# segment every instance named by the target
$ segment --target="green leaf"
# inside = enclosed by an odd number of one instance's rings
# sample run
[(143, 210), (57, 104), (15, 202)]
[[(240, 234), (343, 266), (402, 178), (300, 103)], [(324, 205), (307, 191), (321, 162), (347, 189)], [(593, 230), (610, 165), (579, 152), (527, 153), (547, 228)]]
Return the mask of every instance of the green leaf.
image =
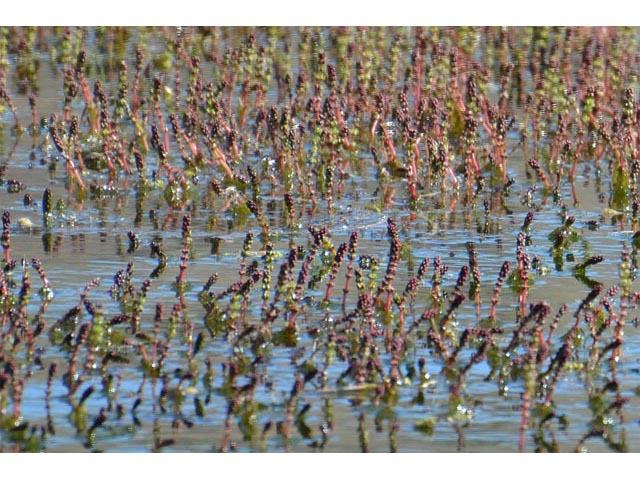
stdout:
[(430, 437), (433, 436), (436, 423), (436, 420), (433, 418), (429, 418), (418, 421), (414, 426), (414, 430), (418, 431), (423, 434)]

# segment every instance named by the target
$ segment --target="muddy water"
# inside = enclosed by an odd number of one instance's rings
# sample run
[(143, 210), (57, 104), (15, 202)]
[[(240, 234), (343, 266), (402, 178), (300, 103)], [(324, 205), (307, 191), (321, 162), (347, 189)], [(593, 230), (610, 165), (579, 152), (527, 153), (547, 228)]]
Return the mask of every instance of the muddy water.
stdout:
[[(133, 261), (136, 287), (151, 274), (159, 261), (150, 255), (149, 243), (160, 238), (169, 260), (165, 272), (153, 282), (142, 319), (143, 329), (151, 330), (154, 304), (162, 303), (168, 312), (177, 299), (174, 281), (179, 269), (182, 214), (169, 211), (157, 191), (140, 200), (133, 181), (120, 180), (110, 194), (79, 201), (67, 194), (62, 173), (54, 174), (40, 160), (48, 154), (29, 134), (17, 138), (5, 127), (0, 150), (6, 178), (21, 180), (27, 188), (18, 194), (0, 190), (0, 206), (13, 214), (12, 258), (41, 258), (54, 294), (44, 316), (50, 326), (78, 302), (84, 287), (95, 277), (102, 281), (89, 295), (94, 304), (102, 304), (107, 317), (121, 313), (108, 294), (115, 274)], [(517, 383), (500, 393), (495, 382), (484, 381), (490, 369), (481, 363), (469, 371), (459, 417), (452, 417), (441, 365), (426, 363), (434, 384), (424, 390), (424, 401), (416, 401), (418, 386), (405, 385), (391, 407), (372, 403), (366, 391), (304, 389), (298, 400), (311, 406), (303, 422), (310, 428), (306, 438), (300, 425), (285, 445), (274, 425), (265, 437), (245, 440), (234, 421), (232, 440), (238, 451), (360, 451), (365, 444), (370, 451), (516, 451), (518, 442), (522, 385)], [(360, 232), (359, 250), (384, 260), (390, 247), (386, 235), (387, 217), (396, 219), (407, 252), (396, 280), (402, 286), (424, 258), (440, 257), (450, 266), (442, 285), (451, 289), (462, 266), (468, 263), (467, 246), (470, 241), (477, 247), (483, 294), (482, 316), (486, 315), (490, 294), (504, 260), (515, 258), (516, 236), (530, 208), (522, 203), (530, 182), (516, 182), (504, 199), (487, 190), (472, 205), (426, 192), (424, 206), (413, 216), (400, 201), (379, 212), (370, 206), (380, 201), (374, 171), (364, 171), (334, 199), (334, 213), (301, 217), (298, 229), (285, 227), (282, 202), (274, 200), (266, 215), (272, 230), (279, 234), (274, 249), (286, 256), (290, 244), (307, 244), (307, 225), (328, 226), (334, 246), (347, 241), (352, 230)], [(541, 266), (529, 294), (529, 302), (546, 301), (555, 313), (565, 302), (572, 313), (591, 289), (572, 275), (572, 266), (597, 252), (606, 259), (589, 270), (589, 277), (608, 288), (618, 282), (618, 266), (623, 245), (631, 242), (630, 226), (615, 222), (605, 215), (610, 178), (598, 178), (588, 165), (581, 166), (574, 185), (564, 185), (556, 202), (534, 194), (535, 210), (529, 255), (538, 257)], [(189, 390), (180, 415), (169, 406), (163, 413), (152, 400), (160, 394), (161, 382), (142, 378), (136, 353), (123, 351), (133, 362), (117, 366), (117, 400), (127, 408), (121, 418), (111, 418), (108, 427), (97, 431), (94, 448), (106, 451), (150, 451), (155, 438), (172, 436), (172, 421), (184, 417), (194, 422), (191, 428), (180, 426), (175, 443), (163, 451), (215, 451), (224, 439), (227, 400), (220, 392), (222, 385), (221, 366), (230, 353), (230, 344), (223, 338), (209, 341), (201, 355), (210, 358), (214, 366), (213, 390), (209, 392), (199, 381)], [(212, 229), (208, 222), (213, 212), (198, 203), (193, 211), (193, 248), (188, 270), (188, 288), (185, 294), (187, 316), (195, 320), (196, 334), (203, 331), (204, 312), (197, 296), (211, 274), (218, 273), (218, 291), (237, 280), (241, 248), (246, 231), (261, 232), (253, 218), (243, 226), (231, 225), (229, 212), (217, 213), (218, 222)], [(622, 394), (627, 400), (625, 422), (616, 426), (618, 432), (624, 431), (629, 449), (640, 451), (640, 401), (634, 391), (640, 384), (640, 335), (630, 321), (617, 374)], [(569, 423), (555, 434), (562, 449), (570, 451), (587, 431), (590, 416), (586, 393), (592, 380), (577, 372), (560, 380), (554, 399)], [(268, 370), (269, 387), (255, 392), (262, 409), (252, 417), (259, 432), (268, 420), (284, 418), (284, 406), (295, 376), (291, 347), (272, 347)], [(56, 432), (46, 440), (46, 451), (86, 451), (86, 435), (78, 435), (69, 418), (71, 411), (64, 386), (57, 382), (52, 387), (50, 415)], [(562, 268), (553, 263), (549, 233), (561, 224), (561, 203), (575, 220), (583, 239), (572, 246)], [(22, 404), (22, 416), (34, 424), (47, 424), (44, 402), (46, 370), (28, 379)], [(43, 67), (40, 73), (39, 112), (44, 116), (60, 109), (61, 76)], [(51, 227), (43, 230), (40, 201), (45, 188), (51, 188), (55, 200), (63, 199), (68, 206)], [(504, 288), (498, 312), (499, 325), (513, 329), (518, 295)], [(340, 313), (337, 305), (327, 311), (316, 307), (305, 312), (304, 325), (319, 325)], [(509, 159), (509, 175), (516, 179), (526, 179), (522, 150), (517, 149)], [(469, 327), (479, 320), (475, 306), (469, 302), (457, 312), (456, 324)], [(167, 370), (183, 369), (186, 349), (177, 336)], [(44, 363), (63, 362), (67, 355), (43, 339)], [(90, 421), (105, 404), (105, 396), (95, 393), (85, 403)], [(310, 356), (315, 348), (313, 337), (304, 335), (296, 349), (298, 357)], [(430, 357), (424, 338), (412, 346), (412, 358)], [(431, 436), (414, 428), (423, 419), (437, 420)], [(140, 248), (129, 254), (127, 233), (133, 231), (140, 237)], [(19, 111), (28, 119), (26, 96), (12, 92)], [(584, 445), (589, 451), (608, 450), (600, 440), (587, 441)], [(207, 399), (202, 418), (195, 413), (194, 398)], [(35, 226), (27, 229), (17, 227), (16, 218), (29, 218)], [(564, 332), (573, 321), (570, 314), (562, 319), (557, 331)], [(129, 410), (136, 398), (144, 398), (134, 417)], [(30, 193), (37, 203), (24, 207), (23, 194)], [(426, 300), (417, 300), (414, 316), (421, 313)], [(97, 374), (85, 383), (99, 386), (102, 378)], [(346, 365), (339, 362), (330, 367), (339, 375)], [(601, 224), (595, 231), (587, 228), (591, 220)], [(40, 306), (36, 300), (30, 307), (34, 315)], [(491, 207), (488, 216), (483, 209), (485, 199)], [(156, 211), (157, 222), (149, 216), (151, 209)], [(269, 191), (263, 199), (269, 205)]]

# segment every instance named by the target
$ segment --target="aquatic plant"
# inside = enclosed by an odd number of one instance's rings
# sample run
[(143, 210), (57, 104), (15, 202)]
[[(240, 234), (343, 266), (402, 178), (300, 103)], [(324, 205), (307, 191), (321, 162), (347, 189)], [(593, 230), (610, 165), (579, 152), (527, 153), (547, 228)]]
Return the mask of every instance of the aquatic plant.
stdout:
[[(325, 450), (339, 437), (364, 452), (379, 449), (382, 436), (390, 451), (405, 450), (408, 439), (427, 450), (452, 437), (461, 451), (470, 443), (483, 408), (503, 409), (514, 449), (544, 451), (637, 448), (625, 437), (631, 429), (633, 380), (625, 364), (634, 347), (638, 242), (637, 67), (635, 30), (567, 27), (344, 28), (85, 28), (0, 28), (0, 121), (1, 133), (3, 157), (0, 180), (6, 188), (1, 242), (5, 259), (0, 274), (0, 448), (27, 451), (47, 450), (50, 437), (70, 426), (84, 450), (102, 450), (144, 431), (151, 451), (182, 450), (187, 431), (207, 426), (207, 448), (220, 451)], [(58, 103), (43, 102), (40, 70), (47, 51)], [(89, 261), (91, 271), (51, 271), (66, 254)], [(41, 237), (44, 257), (29, 250), (31, 236)], [(42, 412), (24, 407), (41, 390)], [(585, 408), (575, 413), (565, 395), (582, 398)], [(547, 298), (545, 289), (567, 284), (572, 288)], [(607, 252), (597, 250), (605, 236), (611, 237)], [(43, 218), (41, 227), (28, 218), (34, 211)], [(348, 412), (344, 426), (333, 411)], [(414, 428), (403, 428), (408, 411)], [(76, 295), (67, 284), (81, 282)], [(42, 283), (34, 296), (32, 278)]]

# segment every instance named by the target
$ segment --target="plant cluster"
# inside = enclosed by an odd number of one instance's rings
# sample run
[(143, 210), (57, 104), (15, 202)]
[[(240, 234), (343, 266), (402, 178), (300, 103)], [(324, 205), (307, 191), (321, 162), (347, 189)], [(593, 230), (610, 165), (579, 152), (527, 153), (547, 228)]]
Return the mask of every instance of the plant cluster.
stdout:
[[(516, 414), (519, 451), (587, 450), (594, 438), (613, 451), (631, 451), (625, 435), (638, 415), (629, 405), (640, 390), (624, 366), (626, 346), (638, 323), (632, 312), (640, 301), (634, 286), (638, 248), (639, 105), (634, 96), (638, 81), (637, 30), (622, 28), (4, 28), (0, 29), (0, 134), (17, 139), (0, 172), (8, 197), (22, 192), (21, 208), (37, 212), (42, 224), (16, 217), (17, 208), (5, 207), (2, 218), (0, 288), (0, 447), (10, 451), (43, 451), (62, 425), (72, 428), (86, 449), (98, 451), (109, 438), (126, 439), (149, 430), (151, 450), (180, 449), (182, 431), (210, 427), (209, 447), (218, 451), (327, 449), (337, 426), (332, 401), (348, 397), (356, 420), (353, 442), (363, 451), (371, 450), (369, 429), (387, 433), (389, 451), (402, 450), (397, 434), (407, 425), (400, 411), (420, 412), (408, 427), (427, 443), (441, 430), (453, 428), (461, 450), (482, 406), (482, 396), (472, 392), (479, 381)], [(109, 208), (120, 215), (128, 197), (136, 204), (124, 230), (118, 231), (123, 268), (87, 276), (83, 291), (55, 317), (49, 307), (56, 302), (56, 284), (48, 280), (46, 256), (56, 255), (67, 233), (87, 210), (104, 219)], [(442, 235), (457, 213), (464, 217), (466, 262), (415, 253), (418, 224)], [(501, 217), (515, 218), (513, 196), (525, 215), (495, 272), (484, 266), (476, 239), (502, 235)], [(536, 294), (536, 280), (569, 272), (586, 293), (556, 306)], [(605, 222), (630, 234), (616, 256), (592, 254), (578, 247)], [(7, 179), (7, 170), (25, 138), (30, 144), (30, 169), (47, 168), (51, 184), (31, 185), (29, 176)], [(594, 180), (603, 214), (599, 222), (579, 219), (578, 183)], [(40, 105), (41, 75), (46, 68), (60, 81), (57, 109), (44, 112)], [(568, 378), (581, 389), (587, 414), (575, 419), (559, 385)], [(374, 226), (337, 227), (362, 202), (362, 210), (382, 219)], [(224, 235), (230, 232), (244, 238), (232, 261), (220, 260)], [(15, 242), (19, 235), (42, 235), (44, 261)], [(557, 227), (542, 234), (536, 217), (551, 210), (559, 216)], [(41, 412), (23, 408), (26, 389), (41, 391)], [(616, 266), (618, 280), (606, 287), (597, 265)], [(204, 235), (212, 246), (206, 263), (196, 246)], [(62, 420), (60, 403), (70, 412)]]

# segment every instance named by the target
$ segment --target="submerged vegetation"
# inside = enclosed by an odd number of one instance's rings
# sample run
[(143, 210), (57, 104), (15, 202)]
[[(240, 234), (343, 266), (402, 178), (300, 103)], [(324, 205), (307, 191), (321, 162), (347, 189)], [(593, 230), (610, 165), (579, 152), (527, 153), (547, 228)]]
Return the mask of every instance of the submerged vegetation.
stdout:
[[(320, 451), (457, 451), (491, 449), (538, 451), (640, 450), (640, 378), (636, 272), (640, 245), (638, 179), (640, 175), (637, 28), (121, 28), (0, 28), (0, 180), (3, 186), (0, 286), (0, 447), (5, 451), (89, 450)], [(598, 239), (616, 234), (615, 248), (594, 252)], [(104, 254), (108, 239), (116, 243), (116, 253)], [(89, 235), (99, 238), (81, 258)]]

